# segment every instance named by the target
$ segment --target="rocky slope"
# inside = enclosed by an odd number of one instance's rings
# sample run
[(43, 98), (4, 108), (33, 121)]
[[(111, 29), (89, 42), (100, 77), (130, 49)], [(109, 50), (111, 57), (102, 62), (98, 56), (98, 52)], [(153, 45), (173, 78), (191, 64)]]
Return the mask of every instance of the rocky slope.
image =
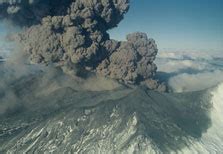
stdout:
[[(38, 76), (23, 78), (11, 84), (17, 105), (7, 109), (1, 116), (0, 125), (0, 152), (19, 153), (25, 152), (30, 153), (95, 153), (161, 153), (179, 151), (194, 145), (194, 142), (201, 140), (203, 135), (211, 126), (211, 118), (210, 114), (212, 110), (211, 98), (210, 91), (205, 91), (181, 94), (169, 94), (150, 91), (142, 87), (127, 87), (120, 85), (112, 90), (97, 90), (81, 89), (77, 82), (75, 87), (65, 86), (61, 87), (45, 89), (41, 92), (37, 93), (39, 82), (43, 79), (44, 75), (38, 75)], [(53, 82), (48, 82), (45, 87), (52, 87)], [(4, 89), (1, 89), (0, 95), (4, 97)]]

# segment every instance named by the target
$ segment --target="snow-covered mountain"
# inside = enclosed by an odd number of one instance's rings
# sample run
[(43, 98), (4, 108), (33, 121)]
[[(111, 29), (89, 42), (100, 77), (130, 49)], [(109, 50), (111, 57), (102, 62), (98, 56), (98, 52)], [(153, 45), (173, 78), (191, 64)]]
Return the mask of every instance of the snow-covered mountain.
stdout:
[[(183, 153), (221, 153), (223, 150), (223, 134), (219, 130), (223, 128), (222, 114), (223, 104), (222, 100), (223, 84), (211, 89), (202, 91), (174, 94), (160, 93), (148, 90), (143, 87), (127, 87), (120, 85), (112, 90), (91, 90), (81, 88), (79, 84), (73, 82), (73, 86), (59, 86), (54, 83), (49, 81), (45, 82), (45, 88), (40, 85), (45, 77), (42, 73), (34, 76), (30, 75), (19, 79), (10, 83), (10, 93), (2, 86), (0, 91), (2, 108), (4, 101), (11, 99), (11, 106), (5, 107), (5, 110), (1, 109), (0, 128), (0, 153), (98, 153)], [(57, 81), (63, 81), (65, 78), (58, 77)], [(13, 104), (14, 101), (19, 104)], [(38, 90), (42, 87), (42, 91)]]

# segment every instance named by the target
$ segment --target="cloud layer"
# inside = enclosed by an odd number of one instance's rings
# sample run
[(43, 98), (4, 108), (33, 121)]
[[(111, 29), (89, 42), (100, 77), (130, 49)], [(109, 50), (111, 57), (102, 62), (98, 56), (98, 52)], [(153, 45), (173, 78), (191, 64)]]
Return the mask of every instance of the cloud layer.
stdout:
[(214, 86), (223, 81), (222, 74), (223, 76), (223, 54), (219, 52), (182, 52), (178, 51), (180, 52), (160, 52), (156, 61), (157, 64), (159, 69), (158, 70), (160, 75), (159, 77), (167, 81), (172, 90), (176, 92), (191, 91), (201, 90), (203, 89), (210, 88)]

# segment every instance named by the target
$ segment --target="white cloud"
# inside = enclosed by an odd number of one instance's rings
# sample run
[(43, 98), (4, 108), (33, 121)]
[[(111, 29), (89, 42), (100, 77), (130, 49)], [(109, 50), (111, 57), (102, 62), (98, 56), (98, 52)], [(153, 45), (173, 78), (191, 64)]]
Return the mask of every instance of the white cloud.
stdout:
[(156, 62), (158, 66), (158, 71), (166, 73), (169, 78), (167, 79), (166, 79), (171, 89), (176, 92), (193, 91), (201, 90), (212, 87), (223, 81), (223, 53), (217, 52), (161, 52), (158, 56)]
[(158, 62), (158, 71), (170, 73), (173, 72), (175, 72), (187, 69), (193, 69), (198, 70), (202, 71), (200, 70), (210, 69), (211, 66), (207, 63), (203, 62), (199, 62), (191, 60), (168, 60), (164, 61), (163, 59), (163, 62)]
[(217, 71), (211, 72), (207, 72), (195, 74), (189, 74), (185, 73), (177, 75), (171, 78), (170, 79), (168, 83), (175, 92), (195, 91), (206, 89), (214, 86), (222, 82), (223, 82), (223, 71), (215, 70)]

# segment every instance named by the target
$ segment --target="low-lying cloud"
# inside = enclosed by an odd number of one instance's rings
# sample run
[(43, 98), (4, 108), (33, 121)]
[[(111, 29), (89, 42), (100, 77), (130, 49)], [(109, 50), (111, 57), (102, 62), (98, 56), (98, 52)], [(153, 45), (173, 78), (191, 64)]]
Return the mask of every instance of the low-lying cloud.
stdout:
[(173, 91), (178, 92), (190, 91), (194, 91), (201, 90), (213, 87), (214, 86), (223, 81), (222, 74), (223, 76), (223, 64), (222, 60), (223, 58), (223, 54), (219, 52), (182, 52), (178, 51), (180, 52), (160, 52), (156, 61), (156, 62), (158, 66), (158, 71), (160, 75), (159, 77), (166, 81)]

